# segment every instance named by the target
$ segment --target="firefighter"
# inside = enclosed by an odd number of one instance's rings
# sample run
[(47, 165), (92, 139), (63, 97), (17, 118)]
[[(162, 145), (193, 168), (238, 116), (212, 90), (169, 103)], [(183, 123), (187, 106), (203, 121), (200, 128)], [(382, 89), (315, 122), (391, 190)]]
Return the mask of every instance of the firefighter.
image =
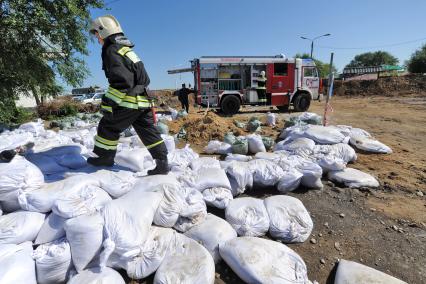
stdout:
[(181, 101), (182, 109), (186, 110), (187, 113), (189, 113), (189, 94), (194, 93), (194, 91), (186, 87), (185, 82), (183, 85), (182, 83), (182, 87), (178, 92), (178, 96), (180, 103)]
[(156, 162), (156, 168), (147, 172), (149, 175), (168, 174), (167, 149), (159, 133), (154, 124), (154, 114), (152, 102), (146, 90), (150, 80), (142, 62), (132, 49), (134, 45), (124, 36), (121, 26), (114, 16), (106, 15), (95, 19), (91, 25), (90, 32), (95, 35), (102, 47), (102, 62), (104, 71), (109, 83), (109, 87), (102, 99), (101, 110), (103, 117), (99, 123), (95, 140), (95, 146), (93, 151), (98, 157), (88, 158), (87, 162), (95, 166), (113, 166), (120, 133), (132, 125), (140, 138)]
[(258, 101), (261, 105), (262, 104), (266, 105), (267, 101), (266, 94), (266, 84), (267, 80), (265, 75), (266, 75), (265, 71), (261, 71), (260, 73), (260, 77), (259, 77), (256, 79), (257, 83), (256, 92), (257, 90), (258, 97)]

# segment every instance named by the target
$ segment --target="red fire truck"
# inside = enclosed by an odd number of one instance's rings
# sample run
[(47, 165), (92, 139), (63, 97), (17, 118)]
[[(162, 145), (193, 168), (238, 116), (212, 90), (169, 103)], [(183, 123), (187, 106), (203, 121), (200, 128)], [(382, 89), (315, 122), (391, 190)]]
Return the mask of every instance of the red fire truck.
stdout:
[[(220, 109), (226, 114), (236, 114), (242, 105), (249, 105), (276, 106), (279, 110), (286, 111), (291, 104), (295, 111), (307, 111), (312, 100), (320, 99), (322, 86), (314, 61), (310, 59), (287, 58), (283, 55), (275, 56), (205, 56), (191, 60), (191, 68), (187, 68), (167, 71), (171, 74), (193, 72), (194, 76), (194, 84), (196, 92), (196, 102), (201, 106)], [(259, 102), (257, 90), (257, 79), (260, 75), (261, 71), (265, 71), (267, 80), (266, 87), (267, 102)]]

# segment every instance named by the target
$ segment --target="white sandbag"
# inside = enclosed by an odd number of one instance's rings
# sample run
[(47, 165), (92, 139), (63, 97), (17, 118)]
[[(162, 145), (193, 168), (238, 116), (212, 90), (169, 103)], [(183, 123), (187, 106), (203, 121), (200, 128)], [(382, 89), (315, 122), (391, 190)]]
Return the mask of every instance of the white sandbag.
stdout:
[(81, 272), (70, 279), (67, 284), (99, 284), (125, 284), (125, 282), (121, 275), (116, 271), (110, 268), (106, 267), (101, 270), (98, 268), (93, 268), (87, 269)]
[(225, 211), (225, 218), (237, 232), (239, 236), (261, 236), (265, 235), (269, 228), (269, 217), (266, 209), (262, 200), (250, 197), (245, 197), (241, 198), (233, 199), (229, 204)]
[(232, 152), (232, 147), (230, 144), (216, 140), (211, 140), (213, 141), (209, 141), (208, 145), (204, 148), (204, 152), (208, 154), (218, 154), (225, 155)]
[(130, 191), (135, 184), (136, 183), (136, 179), (133, 172), (127, 171), (116, 171), (118, 172), (107, 170), (103, 170), (103, 169), (91, 174), (90, 175), (98, 180), (101, 188), (114, 198), (117, 198), (125, 194)]
[(45, 215), (37, 212), (17, 211), (6, 215), (0, 216), (0, 244), (18, 244), (22, 243), (26, 241), (34, 241), (42, 226), (44, 222)]
[(18, 129), (24, 131), (32, 133), (35, 136), (39, 136), (45, 132), (45, 131), (42, 119), (38, 119), (37, 122), (30, 122), (20, 125)]
[(272, 237), (282, 240), (287, 243), (304, 242), (311, 234), (313, 227), (313, 222), (308, 212), (301, 201), (293, 197), (284, 195), (270, 196), (264, 200), (265, 206), (269, 215), (270, 223), (269, 231)]
[[(10, 197), (8, 200), (4, 201), (0, 201), (0, 204), (4, 213), (9, 213), (17, 211), (22, 209), (20, 205), (18, 200), (18, 196), (14, 196), (16, 197)], [(19, 194), (17, 191), (16, 194)]]
[(237, 237), (237, 233), (228, 222), (212, 214), (208, 214), (206, 218), (201, 222), (193, 227), (185, 233), (186, 236), (196, 241), (205, 247), (213, 257), (215, 263), (218, 263), (221, 259), (219, 252), (219, 245), (224, 243), (227, 241)]
[(373, 268), (360, 264), (356, 262), (344, 260), (343, 259), (339, 261), (336, 273), (334, 280), (334, 284), (354, 284), (363, 283), (386, 284), (406, 284), (406, 282), (400, 280)]
[(185, 198), (185, 205), (182, 209), (180, 213), (179, 217), (176, 223), (173, 228), (181, 232), (185, 232), (192, 227), (198, 223), (204, 220), (207, 215), (207, 209), (205, 201), (204, 201), (202, 193), (195, 189), (185, 187), (180, 189), (183, 190)]
[(263, 152), (259, 152), (255, 154), (254, 158), (257, 159), (262, 159), (266, 160), (273, 161), (280, 158), (280, 155), (276, 153)]
[(34, 242), (35, 245), (42, 244), (54, 241), (59, 239), (65, 236), (65, 232), (64, 225), (65, 227), (65, 222), (67, 219), (59, 216), (54, 213), (50, 213), (46, 219), (45, 220)]
[(176, 149), (175, 151), (171, 152), (168, 153), (168, 159), (169, 165), (170, 167), (177, 166), (185, 168), (188, 166), (191, 161), (199, 157), (200, 156), (189, 147), (189, 143), (182, 149)]
[(386, 145), (372, 138), (366, 137), (364, 136), (351, 134), (350, 139), (350, 144), (360, 150), (373, 153), (380, 153), (387, 154), (392, 153), (392, 149)]
[(333, 128), (319, 125), (309, 125), (309, 126), (304, 133), (304, 137), (309, 138), (316, 142), (316, 143), (323, 144), (334, 144), (341, 143), (345, 138), (345, 136), (337, 130)]
[(95, 186), (87, 186), (89, 187), (84, 187), (77, 191), (58, 198), (54, 203), (52, 210), (55, 214), (64, 218), (71, 218), (86, 214), (90, 214), (97, 211), (101, 208), (108, 202), (113, 199), (103, 190), (99, 187)]
[(255, 154), (259, 152), (266, 152), (266, 149), (263, 143), (262, 138), (260, 135), (255, 134), (251, 134), (246, 136), (248, 143), (249, 152)]
[(302, 173), (294, 169), (290, 168), (289, 170), (285, 171), (284, 170), (284, 174), (279, 181), (277, 185), (277, 188), (279, 192), (285, 193), (290, 192), (298, 188), (301, 182), (303, 175)]
[(53, 206), (55, 202), (58, 198), (64, 198), (64, 197), (79, 191), (83, 188), (94, 186), (100, 186), (99, 180), (92, 178), (88, 175), (84, 174), (85, 175), (75, 175), (59, 181), (45, 184), (39, 189), (29, 192), (25, 192), (21, 193), (18, 197), (19, 203), (22, 209), (30, 211), (40, 212), (45, 213), (51, 211)]
[(368, 174), (356, 169), (350, 168), (346, 168), (341, 171), (332, 171), (328, 173), (328, 179), (343, 184), (348, 187), (352, 188), (367, 187), (379, 187), (379, 183), (376, 178)]
[(17, 131), (12, 131), (14, 132), (4, 132), (0, 134), (0, 151), (7, 150), (12, 150), (25, 145), (29, 143), (34, 143), (34, 137), (31, 133), (27, 132), (18, 133)]
[(226, 172), (231, 185), (231, 190), (233, 197), (243, 193), (247, 188), (251, 188), (253, 185), (253, 176), (246, 162), (234, 162), (226, 168)]
[(69, 275), (72, 265), (70, 245), (66, 239), (61, 239), (56, 241), (38, 246), (36, 250), (33, 253), (33, 257), (36, 263), (37, 281), (40, 284), (48, 284), (65, 283)]
[(209, 188), (204, 190), (203, 193), (203, 198), (207, 205), (208, 205), (221, 209), (225, 209), (233, 198), (233, 196), (231, 190), (227, 188), (217, 187), (213, 188)]
[(148, 169), (152, 168), (155, 164), (152, 157), (149, 152), (146, 148), (137, 148), (130, 150), (123, 150), (117, 153), (115, 159), (115, 163), (119, 165), (130, 169), (136, 172), (141, 172)]
[(176, 148), (175, 141), (173, 136), (165, 135), (166, 134), (161, 134), (162, 139), (163, 139), (168, 152), (169, 153), (174, 152)]
[(176, 237), (176, 232), (171, 229), (152, 226), (147, 239), (140, 247), (137, 252), (129, 252), (135, 256), (129, 257), (122, 255), (112, 254), (108, 261), (108, 267), (121, 268), (126, 270), (128, 276), (132, 279), (143, 279), (155, 272), (163, 261), (169, 249), (171, 243)]
[(161, 192), (163, 195), (162, 199), (155, 213), (153, 221), (156, 225), (164, 227), (169, 228), (173, 227), (176, 223), (179, 217), (180, 213), (186, 205), (185, 197), (185, 191), (178, 186), (170, 184), (162, 184), (150, 188), (149, 191), (157, 192)]
[(153, 283), (156, 284), (193, 283), (213, 284), (215, 279), (215, 265), (212, 257), (206, 249), (195, 241), (181, 234), (176, 234), (176, 238), (173, 239), (166, 256), (156, 272)]
[(191, 160), (190, 166), (193, 171), (196, 171), (202, 168), (221, 168), (219, 161), (215, 158), (209, 157), (201, 157), (192, 161)]
[(226, 156), (225, 161), (234, 161), (232, 160), (243, 162), (247, 162), (251, 160), (253, 158), (250, 156), (238, 154), (234, 154), (230, 153)]
[(28, 161), (24, 158), (20, 156), (16, 156), (10, 163), (0, 163), (0, 201), (7, 201), (11, 199), (16, 199), (18, 192), (29, 192), (37, 189), (41, 187), (44, 183), (44, 177), (41, 171), (33, 164)]
[(224, 260), (239, 277), (246, 283), (266, 283), (270, 284), (287, 283), (311, 283), (308, 279), (306, 266), (302, 258), (295, 252), (284, 244), (265, 239), (252, 237), (239, 237), (228, 241), (219, 246), (220, 254)]
[(0, 283), (5, 284), (16, 284), (20, 283), (31, 284), (37, 284), (36, 277), (35, 265), (34, 261), (32, 257), (33, 250), (31, 242), (25, 242), (19, 245), (11, 244), (0, 244)]
[(159, 175), (147, 176), (138, 177), (136, 178), (136, 182), (132, 188), (141, 191), (151, 191), (151, 188), (156, 187), (163, 184), (169, 184), (175, 186), (180, 186), (180, 184), (175, 174), (170, 172), (166, 175), (161, 175), (161, 179)]
[(195, 178), (196, 188), (201, 192), (208, 188), (220, 187), (224, 188), (231, 189), (231, 187), (228, 179), (224, 170), (220, 168), (202, 168), (196, 172)]
[(313, 150), (315, 146), (315, 142), (311, 139), (303, 137), (299, 138), (297, 138), (294, 140), (288, 141), (290, 140), (283, 140), (277, 143), (274, 148), (274, 151), (283, 150), (289, 151), (292, 152), (296, 150), (297, 149), (306, 149)]
[(322, 174), (323, 172), (321, 167), (317, 164), (313, 162), (304, 159), (300, 159), (300, 163), (296, 165), (296, 169), (301, 172), (303, 176), (301, 180), (301, 184), (306, 187), (311, 188), (318, 189), (323, 188), (323, 185), (321, 180)]
[(73, 263), (75, 268), (79, 273), (84, 270), (89, 263), (98, 255), (101, 249), (103, 237), (103, 231), (104, 221), (102, 217), (98, 212), (91, 215), (83, 215), (67, 220), (64, 227), (66, 233), (66, 237), (70, 245)]
[(248, 161), (248, 166), (253, 175), (253, 182), (261, 186), (272, 186), (276, 184), (284, 174), (283, 169), (277, 164), (273, 162), (268, 160), (255, 159), (249, 162)]
[(357, 158), (356, 152), (355, 151), (352, 147), (347, 144), (341, 143), (337, 143), (339, 144), (329, 145), (317, 145), (314, 147), (314, 151), (316, 154), (319, 153), (331, 156), (337, 159), (340, 159), (347, 163), (355, 161)]
[(276, 115), (273, 113), (268, 112), (267, 115), (267, 125), (270, 126), (275, 126), (276, 124)]
[(109, 256), (114, 252), (119, 254), (123, 254), (127, 252), (138, 248), (141, 243), (144, 243), (148, 236), (150, 227), (152, 223), (155, 213), (163, 196), (163, 192), (146, 192), (134, 189), (121, 197), (110, 202), (103, 207), (101, 211), (103, 217), (105, 221), (104, 232), (105, 239), (103, 243), (104, 250), (101, 254), (100, 263), (101, 267), (106, 266)]
[(319, 165), (322, 169), (324, 174), (330, 171), (337, 171), (342, 170), (346, 168), (346, 164), (342, 159), (336, 158), (331, 155), (323, 155), (317, 159), (318, 166)]

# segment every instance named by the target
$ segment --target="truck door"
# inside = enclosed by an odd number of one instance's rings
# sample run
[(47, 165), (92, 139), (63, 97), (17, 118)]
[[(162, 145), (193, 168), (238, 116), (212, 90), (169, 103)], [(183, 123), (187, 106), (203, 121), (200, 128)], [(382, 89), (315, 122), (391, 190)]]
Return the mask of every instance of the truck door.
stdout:
[(283, 93), (292, 92), (294, 88), (294, 64), (282, 63), (267, 64), (267, 93)]
[(312, 99), (316, 100), (319, 96), (320, 78), (319, 80), (318, 72), (316, 67), (307, 66), (303, 66), (302, 69), (303, 69), (302, 78), (302, 87), (310, 90), (310, 91), (312, 95)]

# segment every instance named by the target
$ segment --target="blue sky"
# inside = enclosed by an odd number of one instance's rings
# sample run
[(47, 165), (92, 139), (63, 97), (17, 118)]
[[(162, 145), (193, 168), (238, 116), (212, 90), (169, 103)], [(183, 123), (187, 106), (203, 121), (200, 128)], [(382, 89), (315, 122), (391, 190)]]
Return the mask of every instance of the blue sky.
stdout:
[[(105, 0), (111, 10), (92, 10), (92, 17), (110, 13), (118, 18), (127, 36), (135, 43), (135, 50), (144, 62), (151, 79), (150, 89), (174, 88), (176, 83), (191, 82), (191, 75), (168, 75), (166, 71), (174, 67), (179, 68), (189, 66), (188, 60), (205, 55), (274, 55), (282, 53), (291, 58), (297, 53), (310, 52), (310, 43), (299, 36), (312, 37), (328, 33), (332, 36), (316, 40), (314, 48), (314, 57), (328, 62), (330, 54), (333, 50), (336, 66), (340, 70), (357, 54), (369, 51), (384, 50), (388, 51), (398, 58), (401, 64), (418, 48), (426, 42), (424, 40), (393, 46), (374, 48), (368, 47), (388, 45), (426, 38), (426, 0), (318, 0), (291, 1), (281, 0), (149, 0), (139, 1), (123, 0)], [(85, 82), (84, 86), (96, 84), (107, 87), (107, 82), (101, 69), (100, 47), (97, 42), (89, 43), (90, 56), (85, 59), (92, 74)], [(361, 49), (336, 49), (335, 47), (355, 48), (362, 47)]]

